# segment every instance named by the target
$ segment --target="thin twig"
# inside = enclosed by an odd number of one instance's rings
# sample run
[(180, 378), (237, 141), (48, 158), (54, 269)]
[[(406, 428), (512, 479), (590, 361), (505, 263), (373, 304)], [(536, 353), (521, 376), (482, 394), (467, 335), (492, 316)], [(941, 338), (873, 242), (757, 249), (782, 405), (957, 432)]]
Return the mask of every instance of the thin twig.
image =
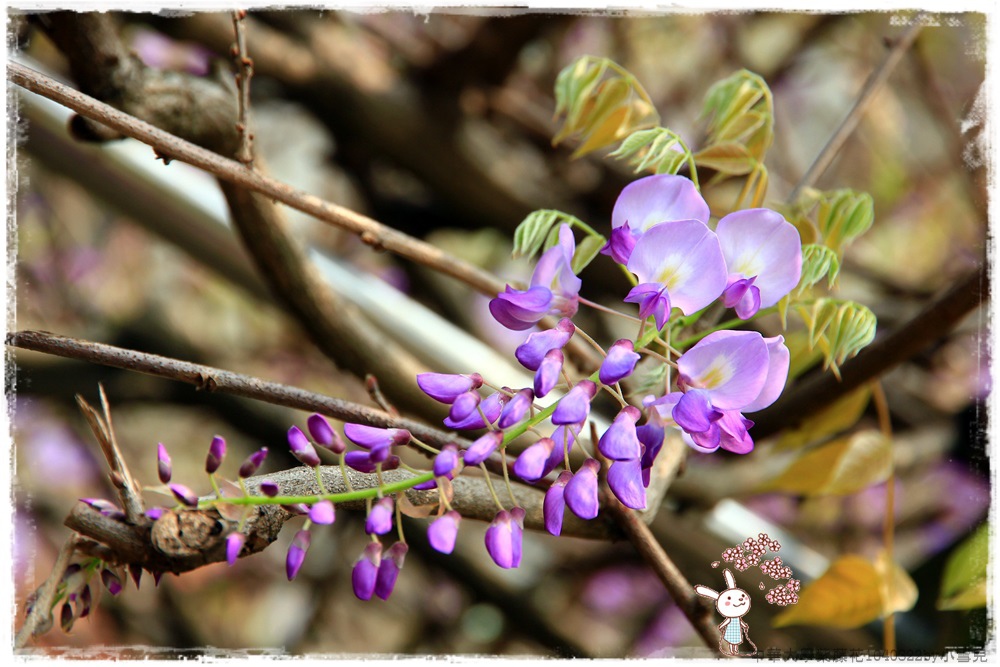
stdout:
[(60, 550), (50, 575), (36, 592), (35, 597), (31, 610), (17, 634), (15, 640), (15, 649), (23, 648), (33, 635), (46, 633), (53, 623), (51, 611), (55, 595), (77, 546), (79, 539), (76, 534), (72, 534), (63, 545)]
[(253, 61), (248, 55), (246, 40), (246, 10), (235, 10), (233, 14), (233, 21), (236, 43), (232, 53), (236, 70), (235, 76), (238, 94), (238, 108), (236, 129), (240, 138), (240, 143), (236, 155), (237, 160), (250, 168), (253, 163), (253, 154), (252, 147), (253, 135), (250, 131), (249, 120), (250, 94), (250, 81), (253, 75)]
[[(895, 468), (891, 467), (889, 476), (886, 482), (886, 496), (883, 525), (883, 542), (886, 555), (886, 560), (890, 568), (887, 572), (885, 585), (888, 589), (886, 599), (893, 600), (893, 579), (892, 570), (894, 559), (895, 494)], [(886, 396), (881, 382), (871, 382), (872, 397), (878, 416), (879, 425), (882, 436), (888, 440), (892, 446), (892, 436), (891, 417)], [(892, 655), (896, 649), (895, 616), (890, 612), (883, 621), (883, 648), (887, 654)], [(889, 464), (893, 467), (893, 457), (889, 456)]]
[(793, 202), (797, 200), (803, 189), (813, 186), (816, 181), (827, 169), (859, 122), (861, 117), (877, 93), (885, 83), (921, 31), (923, 22), (918, 19), (908, 30), (896, 40), (889, 52), (868, 78), (849, 112), (790, 194), (788, 200)]

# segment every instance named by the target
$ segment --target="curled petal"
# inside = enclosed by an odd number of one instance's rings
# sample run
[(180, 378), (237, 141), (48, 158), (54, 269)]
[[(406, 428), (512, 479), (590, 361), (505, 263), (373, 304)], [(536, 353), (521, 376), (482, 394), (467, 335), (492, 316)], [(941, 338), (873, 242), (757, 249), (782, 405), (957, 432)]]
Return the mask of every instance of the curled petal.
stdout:
[(798, 284), (802, 267), (801, 240), (798, 230), (778, 213), (768, 209), (759, 208), (737, 211), (725, 216), (719, 222), (716, 230), (730, 277), (745, 278), (756, 276), (755, 285), (759, 290), (760, 307), (769, 307), (775, 304)]
[(622, 339), (615, 342), (608, 350), (607, 356), (602, 363), (599, 373), (599, 378), (602, 384), (611, 385), (630, 375), (633, 371), (640, 357), (634, 350), (633, 342), (628, 339)]
[(546, 464), (552, 453), (556, 442), (550, 438), (545, 437), (528, 447), (518, 455), (513, 465), (513, 472), (522, 479), (533, 482), (541, 478), (546, 474), (545, 470)]
[(504, 406), (509, 398), (501, 392), (495, 392), (482, 401), (477, 411), (462, 420), (453, 420), (449, 417), (444, 419), (443, 423), (449, 428), (460, 430), (484, 428), (486, 426), (478, 410), (481, 410), (486, 417), (490, 424), (494, 423), (500, 415)]
[(564, 493), (564, 499), (567, 506), (579, 517), (586, 520), (595, 518), (598, 514), (599, 509), (598, 492), (598, 472), (600, 468), (599, 462), (594, 459), (587, 459), (574, 476), (568, 481)]
[(633, 250), (636, 242), (636, 237), (633, 233), (628, 222), (625, 222), (622, 226), (613, 228), (609, 240), (599, 252), (604, 255), (610, 256), (616, 262), (623, 265), (626, 265)]
[(377, 572), (374, 593), (383, 600), (387, 600), (393, 591), (399, 572), (402, 568), (409, 547), (404, 542), (395, 542), (383, 555)]
[(169, 484), (172, 474), (172, 464), (171, 459), (165, 447), (162, 443), (158, 443), (157, 451), (158, 451), (157, 461), (158, 465), (158, 476), (162, 484)]
[(569, 318), (562, 318), (555, 328), (530, 334), (525, 341), (515, 351), (515, 356), (524, 367), (533, 371), (538, 370), (542, 360), (549, 351), (562, 348), (569, 340), (575, 332), (575, 326)]
[(507, 285), (505, 291), (489, 302), (489, 310), (497, 322), (509, 329), (519, 331), (530, 328), (547, 314), (553, 301), (553, 294), (549, 288), (541, 286), (535, 286), (526, 291), (516, 290)]
[(559, 425), (574, 424), (584, 422), (589, 415), (590, 403), (596, 394), (598, 385), (589, 380), (581, 380), (560, 400), (551, 417), (552, 423)]
[(437, 552), (448, 554), (452, 553), (456, 542), (461, 516), (456, 510), (450, 510), (433, 521), (429, 527), (427, 533), (430, 544)]
[(288, 441), (291, 452), (300, 462), (310, 467), (315, 467), (320, 465), (320, 460), (313, 446), (306, 437), (304, 433), (296, 426), (292, 426), (289, 430), (287, 436)]
[(739, 411), (727, 411), (719, 422), (720, 434), (720, 447), (733, 453), (740, 454), (746, 454), (753, 450), (754, 443), (748, 432), (749, 428), (753, 426), (753, 422), (745, 418)]
[(557, 383), (563, 366), (564, 358), (562, 351), (557, 349), (553, 349), (546, 353), (538, 368), (534, 377), (534, 392), (536, 396), (543, 397), (548, 394)]
[(291, 581), (296, 577), (304, 561), (305, 556), (311, 541), (311, 536), (308, 530), (300, 530), (295, 535), (286, 557), (286, 575), (288, 580)]
[(565, 503), (564, 495), (566, 486), (573, 474), (569, 471), (563, 471), (545, 494), (543, 504), (543, 513), (546, 530), (551, 534), (557, 536), (561, 534)]
[(741, 319), (748, 319), (757, 313), (760, 307), (760, 290), (754, 283), (756, 276), (748, 278), (736, 278), (731, 274), (729, 284), (723, 293), (722, 298), (723, 304), (728, 308), (735, 308), (737, 316)]
[(598, 449), (606, 458), (614, 460), (621, 460), (638, 459), (641, 454), (641, 446), (636, 434), (636, 423), (641, 416), (639, 410), (632, 406), (627, 406), (619, 412), (612, 424), (600, 439), (598, 445)]
[(787, 378), (790, 361), (790, 354), (782, 336), (764, 338), (768, 353), (768, 367), (766, 379), (763, 387), (757, 397), (749, 404), (743, 407), (743, 412), (755, 412), (771, 405), (780, 395), (784, 388)]
[(246, 538), (244, 534), (239, 532), (233, 532), (228, 535), (226, 539), (226, 557), (227, 563), (231, 566), (235, 563), (239, 556), (245, 543)]
[[(363, 451), (349, 451), (344, 454), (344, 460), (345, 464), (353, 469), (363, 473), (372, 473), (376, 471), (378, 462), (373, 459), (371, 452)], [(399, 457), (395, 455), (391, 455), (381, 462), (381, 467), (383, 471), (397, 468), (400, 462)]]
[(583, 281), (572, 272), (572, 262), (575, 249), (575, 240), (571, 229), (568, 224), (563, 224), (559, 227), (557, 244), (542, 254), (535, 268), (530, 283), (531, 287), (545, 286), (564, 301), (573, 302), (571, 309), (567, 308), (568, 304), (563, 305), (565, 316), (571, 316), (576, 312), (575, 300)]
[(707, 431), (713, 423), (722, 417), (722, 412), (713, 408), (710, 395), (707, 391), (697, 389), (689, 391), (682, 396), (674, 408), (672, 414), (674, 421), (686, 431), (692, 433)]
[(670, 221), (687, 220), (697, 220), (704, 224), (708, 222), (710, 213), (708, 206), (690, 179), (681, 176), (662, 174), (641, 178), (631, 183), (623, 189), (617, 200), (612, 213), (612, 228), (619, 228), (627, 223), (636, 234), (640, 235), (659, 223)]
[(392, 522), (394, 505), (391, 497), (387, 496), (377, 501), (373, 506), (366, 520), (365, 530), (368, 535), (374, 534), (383, 535), (389, 532), (392, 528)]
[(490, 431), (479, 438), (471, 444), (464, 454), (464, 462), (468, 465), (478, 465), (488, 458), (500, 445), (503, 440), (503, 433), (499, 431)]
[(375, 590), (381, 559), (382, 545), (377, 542), (370, 542), (365, 548), (362, 554), (356, 562), (352, 571), (352, 585), (355, 596), (359, 599), (365, 601), (370, 600)]
[(326, 525), (333, 524), (335, 520), (335, 509), (333, 503), (328, 500), (323, 500), (311, 506), (309, 513), (309, 519), (314, 523), (322, 525)]
[(533, 390), (525, 388), (519, 391), (510, 399), (502, 411), (497, 426), (501, 429), (506, 429), (520, 422), (528, 412), (532, 405), (534, 398)]
[(639, 304), (639, 317), (643, 319), (653, 316), (658, 329), (662, 329), (669, 318), (671, 307), (670, 295), (665, 285), (657, 283), (642, 283), (631, 289), (624, 299), (625, 302)]
[(466, 375), (434, 373), (423, 373), (417, 375), (417, 383), (421, 390), (431, 397), (443, 403), (450, 404), (461, 394), (478, 389), (483, 383), (483, 378), (477, 373)]
[(612, 463), (608, 471), (607, 480), (609, 487), (616, 497), (626, 506), (638, 510), (646, 509), (646, 497), (645, 488), (642, 482), (642, 474), (639, 459), (624, 461), (616, 461)]

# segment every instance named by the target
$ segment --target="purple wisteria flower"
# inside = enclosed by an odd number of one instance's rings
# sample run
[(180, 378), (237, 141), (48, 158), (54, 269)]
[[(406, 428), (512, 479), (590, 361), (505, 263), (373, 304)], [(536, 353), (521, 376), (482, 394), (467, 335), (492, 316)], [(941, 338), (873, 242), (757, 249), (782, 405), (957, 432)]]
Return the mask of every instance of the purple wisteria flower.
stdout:
[(506, 429), (520, 422), (528, 412), (532, 405), (534, 398), (534, 394), (531, 388), (525, 388), (517, 392), (508, 402), (502, 411), (497, 426), (501, 429)]
[(587, 459), (573, 477), (567, 482), (564, 493), (564, 501), (573, 513), (582, 519), (588, 520), (596, 517), (599, 511), (598, 488), (598, 473), (601, 464), (595, 459)]
[(309, 512), (309, 519), (314, 523), (322, 525), (329, 525), (334, 523), (335, 519), (335, 508), (332, 502), (328, 500), (323, 500), (312, 505)]
[(534, 377), (534, 392), (536, 396), (543, 397), (549, 393), (555, 386), (558, 382), (564, 361), (564, 356), (561, 350), (554, 349), (547, 352), (541, 361)]
[(213, 439), (210, 445), (206, 460), (205, 470), (209, 474), (215, 473), (221, 465), (226, 452), (226, 441), (220, 436), (216, 435)]
[(707, 336), (678, 359), (678, 383), (682, 390), (644, 403), (651, 409), (651, 416), (662, 426), (679, 426), (684, 432), (685, 443), (699, 451), (709, 453), (721, 448), (737, 453), (747, 453), (753, 449), (753, 442), (746, 431), (753, 423), (742, 416), (742, 412), (752, 412), (768, 406), (780, 395), (786, 381), (789, 364), (789, 354), (781, 336), (765, 339), (759, 333), (750, 331), (718, 331)]
[(738, 318), (745, 319), (752, 317), (759, 309), (773, 306), (797, 285), (801, 276), (802, 258), (800, 236), (796, 228), (775, 211), (759, 208), (734, 212), (719, 220), (716, 231), (726, 261), (728, 272), (727, 285), (722, 295), (724, 306), (735, 309)]
[(522, 550), (523, 524), (524, 511), (521, 507), (515, 507), (509, 512), (505, 510), (500, 510), (486, 531), (485, 542), (488, 553), (498, 566), (505, 569), (516, 568), (520, 565)]
[(239, 477), (244, 479), (254, 475), (267, 456), (268, 451), (268, 447), (262, 447), (261, 449), (249, 455), (240, 466), (238, 473)]
[(507, 395), (501, 392), (496, 392), (482, 400), (477, 410), (462, 420), (454, 420), (449, 417), (444, 419), (443, 423), (449, 428), (460, 430), (473, 430), (486, 427), (479, 410), (485, 415), (489, 423), (493, 424), (499, 417), (504, 406), (509, 399)]
[(706, 225), (710, 215), (709, 207), (692, 182), (685, 177), (664, 174), (650, 176), (634, 181), (624, 188), (618, 198), (612, 213), (612, 233), (608, 244), (601, 250), (602, 254), (609, 255), (620, 264), (627, 264), (638, 239), (651, 228), (659, 223), (687, 220), (696, 220)]
[(572, 261), (575, 250), (575, 241), (570, 227), (564, 223), (559, 229), (557, 244), (543, 253), (536, 266), (526, 291), (513, 289), (507, 284), (505, 291), (489, 302), (489, 308), (495, 319), (509, 330), (524, 330), (530, 328), (549, 313), (571, 318), (577, 311), (579, 292), (582, 282), (572, 271)]
[(599, 371), (599, 381), (605, 385), (612, 385), (631, 374), (640, 358), (639, 354), (634, 351), (634, 345), (630, 339), (620, 339), (611, 345)]
[(544, 437), (527, 448), (518, 455), (513, 465), (513, 472), (522, 479), (532, 482), (539, 480), (546, 474), (546, 466), (556, 444), (552, 438)]
[(473, 442), (465, 452), (463, 459), (466, 465), (478, 465), (487, 459), (503, 442), (503, 433), (500, 431), (490, 431)]
[(461, 453), (457, 445), (449, 443), (444, 446), (434, 459), (433, 468), (435, 476), (439, 477), (444, 476), (451, 480), (456, 471), (461, 460)]
[(304, 561), (306, 553), (310, 545), (311, 539), (311, 535), (309, 531), (305, 530), (299, 530), (294, 536), (286, 557), (286, 575), (288, 580), (291, 581), (296, 577)]
[(319, 413), (315, 413), (307, 419), (307, 427), (315, 443), (323, 447), (336, 454), (341, 454), (346, 450), (346, 446), (339, 434), (333, 429), (326, 418)]
[(157, 468), (158, 476), (161, 483), (166, 484), (170, 482), (172, 474), (172, 464), (171, 459), (165, 447), (162, 443), (158, 443)]
[(184, 485), (175, 483), (168, 486), (169, 488), (176, 499), (181, 503), (189, 507), (197, 507), (198, 503), (198, 496), (191, 489)]
[(557, 536), (561, 534), (565, 503), (564, 495), (566, 485), (573, 478), (573, 473), (568, 470), (564, 470), (546, 492), (543, 502), (543, 516), (546, 529), (550, 534)]
[(584, 422), (588, 418), (590, 410), (590, 404), (597, 392), (597, 385), (589, 380), (581, 380), (560, 400), (551, 417), (551, 422), (557, 425), (578, 424)]
[(515, 356), (524, 367), (530, 370), (537, 371), (544, 357), (549, 351), (559, 349), (565, 346), (575, 332), (576, 327), (570, 319), (564, 318), (559, 321), (556, 327), (548, 330), (531, 333), (524, 342), (515, 351)]
[(368, 535), (375, 534), (382, 535), (388, 533), (392, 528), (393, 511), (394, 507), (392, 497), (387, 496), (378, 500), (373, 506), (366, 520), (365, 530)]
[(718, 238), (704, 223), (696, 220), (683, 220), (655, 225), (639, 238), (626, 266), (637, 278), (639, 284), (631, 290), (624, 301), (639, 304), (639, 314), (642, 319), (653, 315), (657, 327), (662, 329), (668, 319), (672, 308), (679, 308), (686, 316), (705, 307), (721, 295), (727, 284), (726, 266)]
[(293, 455), (301, 462), (305, 465), (314, 468), (320, 465), (320, 460), (314, 447), (302, 431), (296, 426), (292, 426), (288, 431), (287, 438), (290, 449)]
[(471, 390), (458, 396), (451, 405), (448, 418), (455, 423), (460, 423), (474, 414), (478, 414), (477, 409), (481, 402), (482, 396), (475, 390)]
[(417, 383), (422, 391), (439, 402), (449, 404), (453, 403), (458, 396), (467, 392), (476, 390), (483, 385), (483, 378), (477, 373), (466, 375), (434, 373), (423, 373), (417, 375)]
[(598, 449), (604, 456), (612, 461), (607, 478), (609, 487), (617, 498), (625, 505), (634, 509), (644, 509), (646, 505), (645, 487), (643, 483), (641, 460), (644, 450), (643, 446), (638, 437), (636, 424), (641, 415), (640, 411), (633, 406), (626, 406), (618, 414), (612, 424), (600, 439)]
[(394, 588), (399, 572), (403, 566), (408, 547), (404, 542), (395, 542), (383, 555), (377, 572), (374, 594), (383, 600), (388, 600)]
[(449, 510), (432, 522), (428, 528), (427, 534), (429, 542), (434, 549), (441, 553), (448, 554), (452, 553), (456, 542), (461, 516), (456, 510)]
[(375, 590), (382, 558), (382, 545), (378, 542), (369, 542), (356, 562), (352, 571), (352, 585), (355, 596), (359, 599), (365, 601), (370, 600)]
[(226, 539), (226, 557), (227, 563), (231, 566), (235, 564), (240, 554), (245, 543), (246, 537), (243, 533), (237, 532), (233, 532), (228, 535)]
[(390, 447), (408, 444), (411, 438), (411, 433), (407, 429), (387, 428), (381, 428), (351, 423), (344, 423), (344, 433), (347, 438), (359, 446), (369, 451), (369, 460), (373, 463), (384, 462), (390, 455)]

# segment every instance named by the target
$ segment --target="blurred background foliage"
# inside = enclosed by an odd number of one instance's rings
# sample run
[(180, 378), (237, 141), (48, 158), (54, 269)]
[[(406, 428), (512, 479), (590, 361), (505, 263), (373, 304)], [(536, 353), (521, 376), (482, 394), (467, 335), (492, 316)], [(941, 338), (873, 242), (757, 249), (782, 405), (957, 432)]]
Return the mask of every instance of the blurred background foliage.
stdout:
[[(762, 76), (774, 95), (775, 124), (766, 205), (782, 203), (845, 115), (905, 13), (563, 14), (470, 11), (437, 12), (253, 11), (248, 22), (248, 44), (257, 69), (251, 88), (257, 150), (275, 177), (443, 247), (512, 280), (525, 278), (527, 263), (510, 261), (512, 230), (534, 208), (562, 209), (604, 231), (617, 194), (632, 177), (627, 166), (599, 151), (571, 161), (572, 139), (553, 148), (556, 74), (579, 55), (607, 56), (640, 79), (664, 124), (696, 147), (707, 130), (699, 115), (709, 85), (744, 67)], [(291, 530), (265, 552), (228, 567), (220, 564), (101, 599), (97, 611), (67, 634), (53, 630), (35, 643), (54, 654), (123, 655), (115, 646), (146, 645), (204, 652), (206, 646), (308, 653), (635, 656), (689, 655), (700, 641), (630, 545), (529, 535), (521, 569), (501, 572), (484, 557), (481, 525), (465, 522), (455, 555), (445, 558), (423, 546), (416, 527), (410, 556), (390, 603), (360, 603), (351, 593), (348, 570), (365, 542), (358, 516), (343, 511), (331, 529), (317, 531), (299, 579), (285, 582), (283, 561)], [(362, 382), (337, 368), (271, 300), (239, 287), (158, 235), (142, 217), (87, 180), (88, 154), (66, 153), (72, 139), (52, 135), (22, 104), (16, 165), (16, 329), (42, 329), (204, 363), (358, 401), (368, 400)], [(987, 233), (984, 154), (978, 137), (984, 116), (985, 16), (969, 13), (943, 16), (923, 30), (817, 187), (867, 190), (874, 199), (875, 223), (851, 248), (841, 269), (839, 296), (866, 304), (877, 314), (880, 333), (901, 326), (937, 293), (984, 262)], [(8, 392), (13, 410), (16, 609), (46, 576), (67, 530), (60, 524), (78, 497), (112, 497), (94, 443), (72, 401), (74, 392), (93, 398), (99, 381), (108, 389), (121, 445), (140, 480), (153, 484), (156, 442), (169, 445), (177, 479), (198, 479), (205, 450), (215, 433), (225, 435), (234, 461), (264, 444), (279, 453), (287, 427), (305, 417), (282, 408), (197, 392), (169, 382), (21, 351)], [(948, 563), (949, 554), (986, 519), (990, 496), (984, 399), (990, 386), (984, 312), (976, 311), (949, 335), (884, 377), (895, 430), (896, 560), (916, 582), (920, 599), (896, 620), (900, 652), (942, 652), (948, 647), (982, 647), (988, 630), (985, 607), (954, 600), (978, 582), (982, 537)], [(778, 472), (767, 458), (796, 434), (787, 432), (745, 457), (691, 455), (651, 527), (691, 582), (722, 585), (710, 563), (737, 540), (715, 533), (706, 520), (721, 499), (733, 498), (831, 561), (848, 552), (874, 557), (880, 547), (885, 484), (833, 495), (761, 486)], [(386, 281), (505, 353), (521, 340), (491, 323), (482, 298), (454, 282), (370, 249), (351, 236), (289, 210), (294, 236)], [(158, 15), (116, 15), (124, 41), (148, 66), (228, 79), (232, 27), (229, 14)], [(750, 615), (751, 636), (761, 649), (867, 649), (882, 646), (878, 622), (851, 629), (770, 625), (775, 611), (761, 602)], [(9, 26), (19, 55), (69, 79), (67, 60), (47, 37), (44, 15), (17, 14)], [(594, 262), (583, 275), (587, 298), (614, 305), (627, 285), (611, 262)], [(850, 427), (874, 429), (875, 412), (865, 398), (832, 413), (848, 422), (799, 436), (798, 446), (815, 444)], [(118, 195), (141, 192), (145, 179), (184, 179), (184, 188), (214, 190), (213, 180), (175, 163), (157, 172), (131, 174)], [(728, 181), (703, 192), (716, 214), (731, 207), (739, 186)], [(582, 310), (580, 324), (610, 341), (619, 324)], [(292, 466), (290, 457), (271, 456), (266, 471)]]

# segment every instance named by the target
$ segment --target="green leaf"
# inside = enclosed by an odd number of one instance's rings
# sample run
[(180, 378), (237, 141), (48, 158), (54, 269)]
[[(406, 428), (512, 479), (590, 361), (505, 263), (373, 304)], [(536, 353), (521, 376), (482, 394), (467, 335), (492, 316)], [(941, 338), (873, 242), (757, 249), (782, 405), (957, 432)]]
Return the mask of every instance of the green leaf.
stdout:
[(642, 130), (629, 135), (611, 155), (619, 159), (626, 159), (637, 173), (649, 169), (658, 174), (676, 174), (691, 155), (677, 134), (667, 128), (657, 127), (647, 130)]
[(749, 153), (745, 147), (737, 143), (720, 143), (709, 146), (693, 155), (697, 164), (730, 175), (744, 175), (750, 173), (755, 167), (757, 162)]
[(839, 258), (834, 250), (823, 245), (815, 244), (807, 244), (802, 247), (802, 276), (796, 291), (796, 295), (801, 295), (825, 277), (829, 288), (833, 286), (839, 274), (840, 266)]
[(937, 604), (939, 610), (970, 609), (987, 606), (987, 594), (986, 590), (988, 578), (987, 567), (989, 559), (989, 522), (979, 526), (974, 533), (953, 550), (944, 568), (940, 594)]
[(733, 142), (739, 143), (748, 149), (748, 153), (758, 161), (763, 162), (765, 153), (773, 141), (773, 101), (770, 89), (762, 77), (744, 69), (714, 84), (707, 93), (701, 116), (709, 118), (706, 145)]
[(579, 274), (598, 254), (600, 250), (607, 242), (605, 238), (601, 236), (586, 235), (583, 239), (577, 246), (574, 254), (571, 268), (574, 274)]
[(517, 227), (514, 234), (514, 247), (512, 255), (514, 258), (523, 257), (531, 258), (542, 249), (547, 249), (555, 245), (558, 239), (558, 229), (561, 224), (565, 224), (586, 230), (590, 229), (580, 219), (567, 213), (551, 209), (540, 209), (529, 214)]
[(774, 628), (795, 625), (825, 626), (839, 628), (856, 628), (893, 613), (911, 609), (917, 600), (917, 588), (905, 570), (888, 560), (883, 552), (874, 563), (858, 555), (845, 555), (836, 560), (821, 577), (802, 589), (798, 603), (790, 606), (773, 619)]
[(830, 495), (848, 495), (885, 481), (890, 476), (892, 469), (892, 457), (891, 442), (877, 430), (865, 430), (806, 451), (785, 470), (775, 478), (762, 484), (757, 490), (761, 492), (781, 492), (807, 496)]
[(839, 378), (839, 366), (866, 346), (874, 339), (877, 327), (877, 319), (870, 309), (855, 302), (821, 298), (808, 305), (797, 305), (796, 310), (806, 324), (809, 332), (810, 346), (818, 346), (824, 352), (824, 367), (831, 368)]
[(817, 226), (823, 238), (823, 243), (840, 254), (846, 246), (872, 226), (874, 219), (874, 202), (870, 194), (847, 189), (821, 193), (818, 201)]

